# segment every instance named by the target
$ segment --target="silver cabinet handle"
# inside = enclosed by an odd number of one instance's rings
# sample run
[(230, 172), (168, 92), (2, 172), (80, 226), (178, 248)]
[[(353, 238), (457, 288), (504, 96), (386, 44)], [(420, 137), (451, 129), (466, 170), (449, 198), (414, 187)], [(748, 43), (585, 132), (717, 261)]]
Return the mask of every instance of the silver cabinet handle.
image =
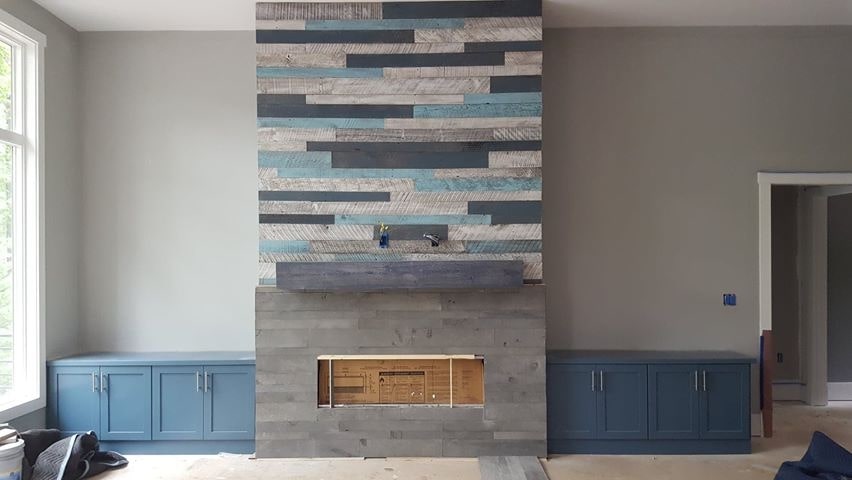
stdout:
[(200, 390), (200, 372), (196, 371), (195, 373), (196, 385), (196, 391), (199, 392)]
[(707, 390), (707, 381), (706, 370), (703, 370), (702, 373), (702, 389), (705, 393)]
[(208, 376), (208, 372), (206, 370), (204, 373), (204, 392), (207, 393), (209, 388)]
[(699, 391), (699, 387), (698, 376), (699, 374), (697, 370), (695, 371), (694, 372), (694, 389), (697, 393)]
[(591, 372), (591, 391), (594, 392), (595, 390), (595, 372), (593, 369)]
[(604, 385), (604, 372), (602, 369), (600, 372), (600, 391), (602, 392), (605, 390)]
[(108, 376), (106, 376), (102, 373), (101, 372), (100, 379), (100, 392), (102, 393), (106, 391), (108, 387)]
[(97, 393), (98, 389), (97, 388), (96, 381), (97, 383), (96, 377), (97, 379), (97, 374), (94, 372), (91, 373), (92, 385), (92, 392)]

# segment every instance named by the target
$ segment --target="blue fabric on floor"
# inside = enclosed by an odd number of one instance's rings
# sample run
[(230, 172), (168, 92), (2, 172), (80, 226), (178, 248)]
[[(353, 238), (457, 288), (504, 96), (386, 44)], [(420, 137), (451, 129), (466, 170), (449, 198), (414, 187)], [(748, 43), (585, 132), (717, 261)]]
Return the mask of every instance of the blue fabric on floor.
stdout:
[(774, 480), (852, 480), (852, 453), (835, 442), (822, 432), (817, 431), (813, 435), (808, 451), (800, 461), (783, 463)]

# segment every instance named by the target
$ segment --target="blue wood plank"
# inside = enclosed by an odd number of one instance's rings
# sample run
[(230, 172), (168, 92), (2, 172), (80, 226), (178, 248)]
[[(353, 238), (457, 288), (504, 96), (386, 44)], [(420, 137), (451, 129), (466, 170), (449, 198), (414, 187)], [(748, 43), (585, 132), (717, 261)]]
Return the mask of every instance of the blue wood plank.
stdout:
[(414, 107), (414, 118), (460, 118), (483, 117), (532, 117), (541, 116), (542, 108), (541, 103), (507, 104), (502, 103), (500, 104), (474, 104), (452, 105), (419, 105)]
[(65, 435), (94, 431), (100, 434), (100, 395), (98, 387), (99, 371), (98, 366), (57, 366), (49, 368), (48, 393), (48, 413), (47, 424), (49, 428), (59, 429)]
[(330, 168), (332, 164), (332, 156), (331, 152), (310, 152), (260, 151), (258, 154), (258, 166), (264, 168)]
[[(255, 365), (255, 351), (211, 351), (209, 352), (143, 352), (135, 353), (131, 352), (121, 353), (90, 353), (71, 356), (48, 361), (49, 366), (72, 366), (147, 365), (196, 365), (200, 364), (207, 365)], [(98, 371), (90, 369), (81, 372)]]
[(382, 77), (384, 71), (380, 68), (318, 68), (296, 67), (257, 67), (256, 72), (258, 78), (366, 78)]
[(463, 28), (465, 23), (463, 18), (440, 18), (436, 19), (424, 18), (418, 19), (395, 19), (373, 20), (307, 20), (305, 26), (306, 30), (392, 30), (427, 29)]
[(296, 240), (260, 240), (259, 249), (259, 253), (305, 253), (310, 251), (310, 244), (308, 241)]
[(465, 251), (469, 253), (537, 253), (542, 251), (542, 242), (539, 240), (509, 240), (505, 241), (495, 240), (487, 241), (465, 241)]
[(147, 366), (105, 366), (100, 368), (100, 389), (101, 393), (100, 410), (100, 433), (99, 438), (106, 440), (151, 440), (152, 436), (151, 427), (152, 399), (151, 368)]
[(429, 179), (434, 177), (434, 171), (431, 169), (380, 169), (342, 168), (321, 169), (278, 168), (278, 176), (282, 178), (372, 178)]
[(351, 128), (374, 129), (383, 129), (385, 124), (384, 119), (376, 118), (313, 118), (293, 117), (287, 118), (265, 117), (259, 117), (256, 125), (260, 128), (274, 127), (289, 128)]
[(464, 104), (501, 104), (506, 103), (513, 104), (536, 103), (541, 104), (542, 100), (542, 96), (541, 92), (515, 92), (511, 93), (472, 94), (464, 94)]
[(596, 372), (595, 365), (581, 365), (548, 365), (547, 370), (547, 423), (548, 439), (560, 440), (565, 439), (593, 439), (597, 437), (596, 420), (596, 411), (597, 407), (595, 387), (593, 383), (596, 379)]
[(255, 368), (251, 366), (209, 366), (204, 368), (203, 390), (204, 398), (204, 440), (253, 440), (255, 435)]
[(204, 367), (199, 366), (171, 366), (153, 367), (152, 371), (153, 383), (153, 425), (152, 440), (201, 440), (203, 436), (204, 425), (203, 404), (203, 393), (201, 389), (201, 377)]
[(336, 215), (334, 224), (359, 225), (375, 225), (383, 223), (387, 224), (410, 225), (433, 224), (456, 225), (485, 225), (490, 224), (492, 218), (488, 215)]
[(417, 191), (527, 191), (540, 191), (542, 184), (541, 179), (527, 178), (473, 178), (467, 179), (460, 178), (458, 179), (419, 179), (415, 180), (415, 186)]
[(216, 455), (222, 452), (234, 454), (251, 454), (256, 451), (255, 440), (212, 441), (206, 440), (165, 441), (153, 441), (100, 441), (100, 451), (117, 451), (127, 455)]

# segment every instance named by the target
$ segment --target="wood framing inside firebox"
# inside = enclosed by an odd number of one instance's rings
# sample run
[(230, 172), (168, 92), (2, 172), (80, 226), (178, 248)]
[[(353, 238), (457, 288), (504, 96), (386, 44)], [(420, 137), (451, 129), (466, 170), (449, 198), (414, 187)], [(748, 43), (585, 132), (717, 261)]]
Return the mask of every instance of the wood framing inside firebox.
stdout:
[(484, 358), (479, 355), (383, 355), (375, 356), (353, 355), (326, 355), (318, 357), (318, 407), (408, 406), (465, 407), (480, 407), (484, 405)]

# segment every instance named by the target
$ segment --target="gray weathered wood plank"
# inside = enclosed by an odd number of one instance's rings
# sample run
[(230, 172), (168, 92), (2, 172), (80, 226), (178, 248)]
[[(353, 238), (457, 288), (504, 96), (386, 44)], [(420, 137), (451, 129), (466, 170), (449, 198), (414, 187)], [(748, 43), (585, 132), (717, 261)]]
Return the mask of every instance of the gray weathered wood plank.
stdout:
[(528, 456), (501, 456), (499, 457), (479, 457), (480, 476), (482, 480), (549, 480), (539, 461), (536, 457)]
[(518, 261), (444, 261), (438, 262), (365, 262), (291, 263), (281, 262), (277, 264), (277, 287), (282, 290), (295, 291), (374, 291), (424, 289), (518, 288), (523, 285), (523, 263)]

